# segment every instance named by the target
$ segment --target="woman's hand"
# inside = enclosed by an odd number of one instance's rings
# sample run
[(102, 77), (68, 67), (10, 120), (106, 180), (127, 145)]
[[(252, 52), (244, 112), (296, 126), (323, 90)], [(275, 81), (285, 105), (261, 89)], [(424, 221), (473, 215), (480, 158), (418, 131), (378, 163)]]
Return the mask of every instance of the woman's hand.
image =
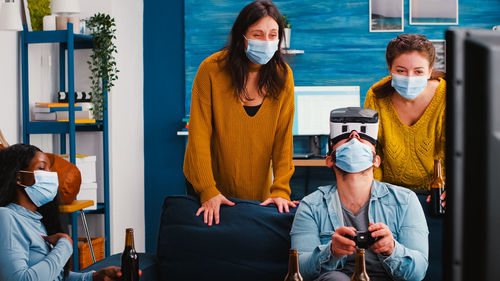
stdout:
[[(446, 190), (444, 190), (440, 197), (441, 201), (442, 201), (441, 204), (444, 208), (446, 205)], [(428, 204), (431, 200), (431, 196), (429, 195), (426, 200), (427, 203), (428, 201)]]
[(204, 213), (204, 223), (208, 224), (208, 226), (211, 226), (214, 218), (215, 218), (215, 224), (219, 224), (220, 218), (219, 213), (221, 204), (225, 204), (230, 206), (234, 206), (235, 204), (224, 196), (221, 194), (219, 194), (204, 202), (201, 207), (197, 210), (196, 216), (199, 216), (203, 211)]
[(269, 198), (260, 204), (261, 205), (265, 206), (271, 204), (275, 204), (277, 207), (279, 212), (282, 213), (283, 213), (283, 208), (287, 214), (289, 211), (289, 206), (290, 206), (294, 208), (300, 203), (297, 201), (290, 201), (284, 198), (278, 197), (271, 197)]
[(70, 236), (64, 233), (57, 233), (47, 236), (42, 236), (43, 239), (52, 245), (55, 246), (59, 240), (59, 239), (64, 238), (65, 238), (70, 241), (71, 244), (73, 244), (73, 242)]

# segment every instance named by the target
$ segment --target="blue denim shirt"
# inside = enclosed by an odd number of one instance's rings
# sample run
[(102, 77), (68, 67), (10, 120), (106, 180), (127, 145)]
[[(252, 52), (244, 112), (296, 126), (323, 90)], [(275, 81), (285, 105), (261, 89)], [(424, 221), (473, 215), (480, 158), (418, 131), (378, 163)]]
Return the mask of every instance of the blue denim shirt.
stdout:
[(57, 280), (72, 281), (91, 281), (93, 272), (84, 273), (70, 272), (67, 277), (64, 277), (64, 266), (72, 254), (72, 246), (70, 241), (64, 238), (59, 239), (57, 243), (54, 247), (50, 247), (42, 237), (47, 235), (45, 228), (41, 221), (42, 217), (40, 213), (30, 211), (21, 206), (12, 203), (5, 207), (0, 207), (0, 223), (1, 227), (0, 236), (0, 281), (34, 280), (47, 281)]
[[(374, 223), (381, 222), (387, 225), (392, 232), (395, 240), (395, 247), (392, 254), (388, 256), (377, 254), (379, 259), (384, 267), (394, 280), (422, 280), (425, 276), (428, 265), (428, 232), (426, 220), (420, 203), (415, 193), (408, 189), (373, 180), (369, 205), (369, 221)], [(342, 270), (347, 256), (338, 258), (331, 254), (330, 248), (331, 242), (331, 237), (337, 228), (344, 226), (341, 204), (336, 185), (318, 187), (317, 191), (305, 197), (300, 203), (294, 219), (291, 231), (291, 247), (299, 250), (299, 264), (300, 272), (305, 280), (313, 280), (326, 271)]]

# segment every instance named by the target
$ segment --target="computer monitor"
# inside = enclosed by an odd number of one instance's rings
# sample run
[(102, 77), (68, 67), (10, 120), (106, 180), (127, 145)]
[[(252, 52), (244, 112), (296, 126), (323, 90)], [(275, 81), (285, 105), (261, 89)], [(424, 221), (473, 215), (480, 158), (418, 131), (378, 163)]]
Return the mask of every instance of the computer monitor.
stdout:
[(315, 136), (322, 135), (329, 135), (329, 125), (330, 111), (337, 108), (354, 106), (359, 108), (360, 104), (360, 86), (295, 86), (295, 113), (293, 127), (293, 135)]
[(500, 270), (497, 261), (500, 250), (500, 45), (500, 31), (452, 28), (446, 31), (447, 77), (447, 100), (446, 169), (447, 173), (446, 182), (448, 193), (444, 229), (444, 279), (452, 281), (471, 280), (499, 280)]

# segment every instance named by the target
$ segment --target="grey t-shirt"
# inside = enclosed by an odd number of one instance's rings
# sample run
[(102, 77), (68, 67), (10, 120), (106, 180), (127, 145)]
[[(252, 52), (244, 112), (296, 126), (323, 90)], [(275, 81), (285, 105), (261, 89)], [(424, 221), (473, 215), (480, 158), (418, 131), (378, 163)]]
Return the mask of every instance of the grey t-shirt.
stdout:
[[(346, 207), (341, 202), (343, 214), (344, 221), (344, 225), (354, 227), (358, 231), (367, 231), (369, 224), (368, 212), (369, 208), (369, 200), (365, 205), (361, 207), (357, 214), (355, 215)], [(370, 278), (375, 278), (378, 280), (392, 280), (387, 273), (382, 264), (375, 253), (370, 249), (366, 249), (365, 254), (365, 259), (366, 269), (368, 274)], [(353, 275), (355, 264), (355, 254), (347, 256), (346, 262), (342, 271), (349, 276)]]

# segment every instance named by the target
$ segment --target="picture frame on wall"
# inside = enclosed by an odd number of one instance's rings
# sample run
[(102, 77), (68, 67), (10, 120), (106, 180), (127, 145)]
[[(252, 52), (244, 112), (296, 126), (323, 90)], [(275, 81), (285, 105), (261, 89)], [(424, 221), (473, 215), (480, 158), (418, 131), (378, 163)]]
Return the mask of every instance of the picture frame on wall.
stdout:
[(436, 57), (433, 68), (435, 70), (446, 72), (446, 41), (444, 40), (428, 40), (431, 41), (435, 49)]
[(404, 0), (370, 0), (369, 5), (369, 22), (370, 26), (369, 28), (370, 32), (385, 32), (404, 31), (404, 24), (403, 20), (404, 14)]
[(409, 20), (411, 25), (458, 25), (458, 0), (441, 0), (437, 1), (433, 0), (410, 0), (409, 6), (410, 6)]

